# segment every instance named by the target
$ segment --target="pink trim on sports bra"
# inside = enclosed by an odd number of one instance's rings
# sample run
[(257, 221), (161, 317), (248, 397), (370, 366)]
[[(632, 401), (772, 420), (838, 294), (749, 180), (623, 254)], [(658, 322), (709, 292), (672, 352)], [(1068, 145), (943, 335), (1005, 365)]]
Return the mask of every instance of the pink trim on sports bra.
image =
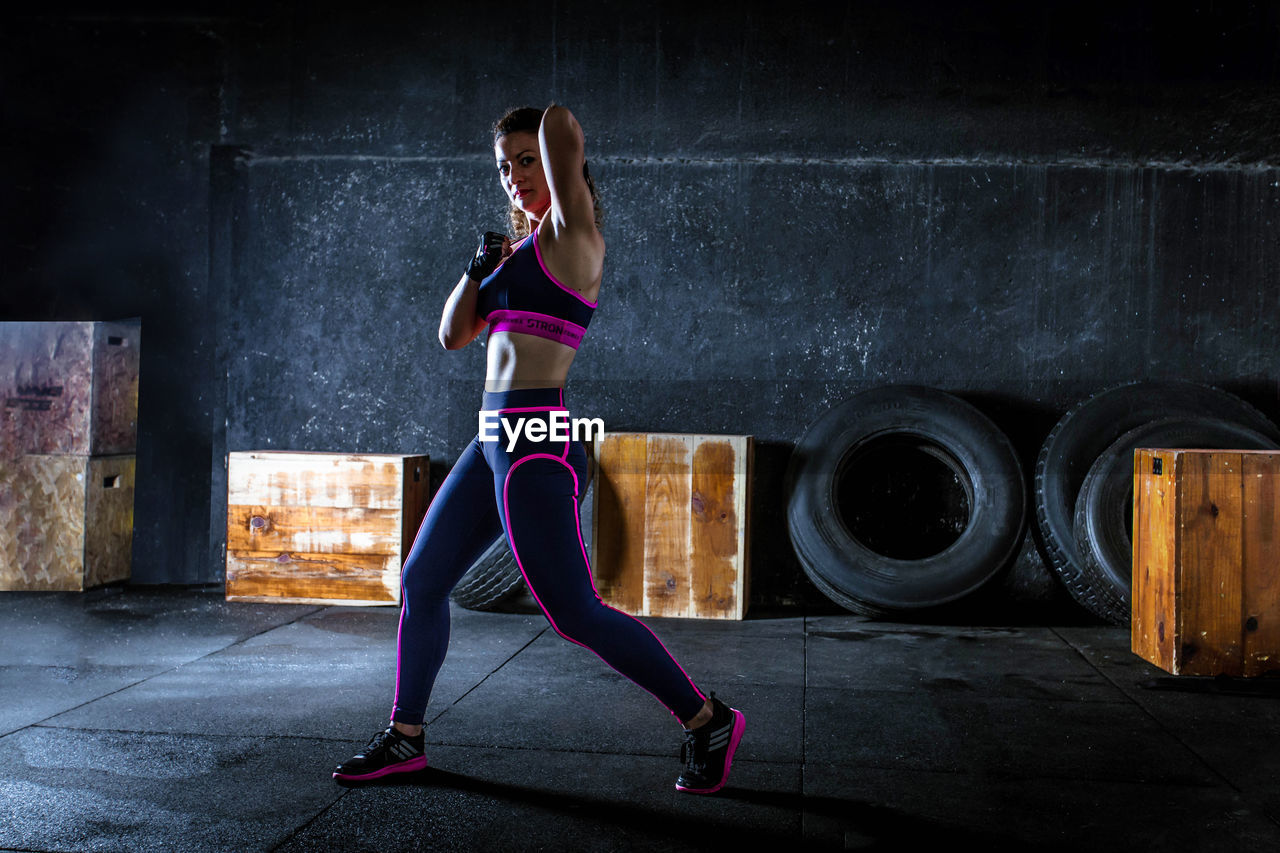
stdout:
[(532, 234), (535, 254), (540, 267), (549, 280), (563, 290), (577, 298), (586, 305), (594, 309), (598, 306), (598, 302), (593, 302), (588, 300), (577, 291), (563, 284), (551, 274), (543, 260), (537, 238), (537, 234), (541, 223)]
[(503, 331), (521, 333), (540, 337), (566, 345), (576, 350), (579, 346), (587, 329), (569, 321), (549, 315), (533, 312), (510, 310), (498, 310), (489, 314), (490, 333)]

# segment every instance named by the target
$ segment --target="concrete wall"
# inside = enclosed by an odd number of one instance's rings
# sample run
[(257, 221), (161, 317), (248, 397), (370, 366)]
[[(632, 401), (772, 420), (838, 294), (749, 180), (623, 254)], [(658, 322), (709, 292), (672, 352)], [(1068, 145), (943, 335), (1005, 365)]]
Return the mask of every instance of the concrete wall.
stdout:
[(1054, 420), (1074, 401), (1109, 384), (1139, 378), (1181, 378), (1221, 385), (1277, 416), (1280, 201), (1280, 8), (1274, 3), (1217, 4), (1173, 15), (1161, 4), (841, 4), (565, 2), (532, 6), (495, 1), (477, 6), (332, 12), (310, 4), (154, 15), (140, 9), (9, 19), (2, 37), (8, 132), (4, 318), (144, 318), (135, 575), (140, 582), (220, 581), (225, 451), (265, 448), (431, 453), (440, 476), (473, 431), (485, 355), (480, 343), (450, 354), (435, 342), (440, 307), (483, 231), (505, 223), (487, 129), (507, 106), (562, 101), (580, 118), (606, 209), (607, 272), (600, 305), (570, 378), (569, 404), (617, 429), (755, 434), (759, 443), (754, 584), (758, 601), (790, 601), (812, 594), (787, 544), (779, 491), (790, 445), (826, 407), (875, 384), (917, 382), (950, 390), (975, 403), (1007, 430), (1029, 463)]

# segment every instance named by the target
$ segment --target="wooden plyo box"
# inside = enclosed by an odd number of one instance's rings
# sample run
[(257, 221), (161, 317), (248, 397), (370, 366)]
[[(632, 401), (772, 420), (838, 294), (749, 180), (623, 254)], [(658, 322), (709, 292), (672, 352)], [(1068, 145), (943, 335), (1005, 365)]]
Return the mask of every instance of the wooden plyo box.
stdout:
[(129, 578), (131, 566), (135, 456), (28, 455), (12, 459), (0, 458), (0, 591), (76, 591)]
[(290, 603), (398, 604), (400, 600), (400, 572), (430, 500), (428, 457), (390, 454), (344, 454), (284, 451), (246, 451), (228, 453), (228, 486), (226, 576), (226, 600)]
[(1172, 674), (1254, 676), (1280, 670), (1280, 451), (1138, 449), (1135, 453), (1131, 640), (1133, 652)]
[(4, 396), (0, 417), (0, 458), (14, 458), (26, 454), (64, 454), (84, 456), (134, 453), (136, 449), (140, 328), (139, 321), (112, 322), (0, 322), (0, 396)]
[(693, 435), (649, 433), (608, 433), (593, 446), (596, 466), (593, 512), (593, 569), (598, 592), (607, 604), (634, 615), (727, 619), (743, 619), (749, 603), (749, 512), (753, 436)]

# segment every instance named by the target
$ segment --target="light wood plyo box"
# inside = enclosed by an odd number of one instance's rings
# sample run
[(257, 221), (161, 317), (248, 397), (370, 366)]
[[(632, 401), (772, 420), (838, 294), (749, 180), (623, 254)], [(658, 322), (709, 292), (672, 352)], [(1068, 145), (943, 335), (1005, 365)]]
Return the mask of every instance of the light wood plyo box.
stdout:
[(1280, 670), (1280, 451), (1143, 449), (1135, 450), (1131, 650), (1172, 674), (1254, 676)]
[(13, 459), (0, 458), (0, 591), (77, 591), (130, 578), (135, 466), (135, 455), (96, 456), (31, 454)]
[(387, 454), (345, 454), (291, 451), (244, 451), (228, 453), (228, 482), (226, 584), (226, 600), (290, 603), (396, 604), (400, 603), (400, 571), (430, 500), (428, 457)]
[(731, 619), (744, 619), (749, 601), (749, 516), (753, 436), (697, 435), (650, 433), (608, 433), (593, 446), (596, 469), (593, 511), (593, 569), (597, 588), (604, 602), (633, 615)]

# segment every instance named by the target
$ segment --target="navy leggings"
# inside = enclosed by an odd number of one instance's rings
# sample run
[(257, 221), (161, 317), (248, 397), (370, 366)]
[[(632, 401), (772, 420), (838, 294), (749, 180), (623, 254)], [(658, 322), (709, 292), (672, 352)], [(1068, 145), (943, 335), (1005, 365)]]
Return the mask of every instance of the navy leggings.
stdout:
[[(507, 433), (499, 426), (496, 441), (480, 441), (479, 434), (464, 450), (434, 498), (403, 567), (395, 697), (391, 720), (407, 724), (422, 724), (432, 686), (446, 654), (450, 631), (449, 593), (476, 558), (504, 531), (527, 585), (554, 630), (564, 638), (590, 649), (610, 666), (650, 692), (683, 724), (698, 713), (706, 699), (656, 636), (641, 621), (602, 603), (596, 591), (580, 534), (576, 496), (580, 486), (585, 487), (586, 459), (581, 444), (571, 441), (531, 441), (523, 432), (510, 452)], [(483, 410), (500, 411), (513, 428), (516, 417), (550, 422), (549, 411), (564, 410), (562, 388), (537, 388), (484, 394)]]

